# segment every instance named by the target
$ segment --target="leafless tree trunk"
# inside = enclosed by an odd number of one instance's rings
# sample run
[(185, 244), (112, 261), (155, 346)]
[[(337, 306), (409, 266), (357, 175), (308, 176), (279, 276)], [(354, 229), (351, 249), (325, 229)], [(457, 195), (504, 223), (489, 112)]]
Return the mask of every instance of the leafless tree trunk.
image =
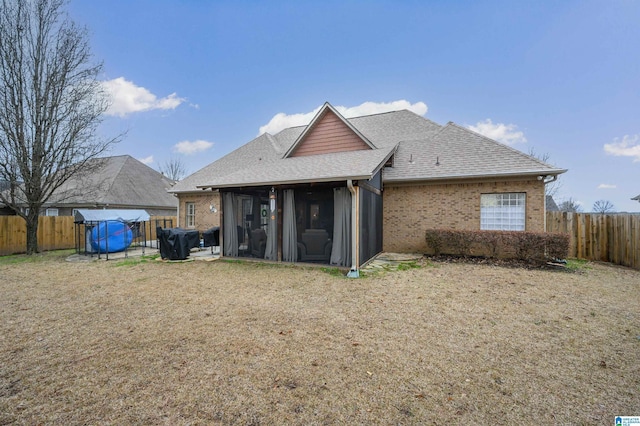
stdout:
[[(560, 181), (560, 176), (558, 176), (558, 179), (545, 185), (545, 195), (553, 197), (556, 196), (562, 185)], [(550, 157), (550, 153), (538, 154), (532, 146), (529, 150), (528, 155), (529, 155), (546, 164), (549, 164)]]
[(607, 200), (599, 200), (595, 202), (593, 206), (593, 210), (595, 213), (599, 213), (603, 214), (608, 213), (613, 213), (615, 209), (614, 205), (609, 201)]
[(559, 211), (566, 212), (573, 212), (577, 213), (582, 211), (582, 207), (580, 205), (577, 201), (570, 197), (566, 200), (562, 202), (558, 205), (559, 209)]
[(88, 42), (87, 31), (70, 21), (63, 9), (65, 0), (2, 0), (0, 14), (0, 179), (7, 182), (8, 189), (0, 193), (0, 200), (25, 219), (27, 227), (27, 253), (32, 254), (38, 251), (37, 238), (38, 214), (55, 190), (72, 177), (93, 171), (86, 163), (102, 154), (119, 138), (104, 140), (97, 137), (97, 128), (108, 105), (97, 77), (103, 65), (93, 63)]
[(171, 157), (168, 161), (159, 166), (159, 170), (163, 175), (172, 180), (177, 182), (183, 178), (187, 173), (186, 168), (184, 164), (180, 159), (175, 157)]

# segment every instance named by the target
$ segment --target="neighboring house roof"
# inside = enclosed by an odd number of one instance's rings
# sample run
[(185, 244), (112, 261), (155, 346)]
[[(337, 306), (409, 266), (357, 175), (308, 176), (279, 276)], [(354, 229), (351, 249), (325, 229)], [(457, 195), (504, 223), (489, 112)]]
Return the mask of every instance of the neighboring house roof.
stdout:
[(48, 201), (47, 205), (61, 206), (65, 205), (72, 206), (119, 206), (153, 208), (177, 208), (177, 198), (166, 191), (172, 186), (173, 182), (157, 171), (128, 155), (122, 155), (97, 159), (92, 161), (102, 163), (94, 174), (69, 180), (55, 192), (53, 197)]
[(546, 195), (546, 202), (545, 200), (546, 211), (559, 211), (559, 208), (555, 201), (551, 195)]
[[(384, 167), (383, 176), (384, 182), (407, 182), (466, 178), (535, 175), (539, 176), (556, 175), (567, 171), (549, 165), (521, 152), (453, 123), (442, 126), (407, 110), (397, 111), (345, 119), (330, 104), (325, 104), (309, 125), (285, 129), (274, 135), (265, 133), (179, 182), (169, 191), (177, 193), (196, 192), (206, 188), (216, 188), (330, 181), (350, 179), (369, 179), (384, 166), (393, 155), (393, 167)], [(324, 116), (329, 113), (337, 115), (344, 124), (355, 132), (370, 149), (293, 157), (291, 156)]]

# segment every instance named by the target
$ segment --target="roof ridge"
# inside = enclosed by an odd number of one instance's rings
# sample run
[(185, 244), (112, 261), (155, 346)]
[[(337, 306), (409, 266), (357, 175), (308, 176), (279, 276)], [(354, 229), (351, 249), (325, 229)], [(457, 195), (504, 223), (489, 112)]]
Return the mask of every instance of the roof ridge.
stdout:
[(404, 111), (413, 112), (405, 108), (402, 109), (394, 110), (381, 112), (370, 114), (366, 114), (352, 117), (348, 118), (344, 117), (348, 120), (366, 117), (369, 117), (381, 115), (395, 113)]
[[(284, 128), (273, 135), (271, 136), (276, 136), (282, 132), (286, 130), (288, 130), (298, 128), (304, 128), (308, 126), (308, 124), (304, 125), (300, 125), (289, 127)], [(262, 134), (267, 133), (269, 132), (265, 132)]]
[(276, 138), (274, 136), (267, 132), (263, 133), (267, 138), (276, 152), (276, 153), (281, 154), (281, 150), (279, 146), (278, 145)]
[[(379, 115), (391, 114), (405, 111), (414, 115), (428, 122), (438, 126), (442, 127), (442, 125), (430, 119), (405, 108), (401, 109), (370, 114), (366, 114), (348, 118), (341, 114), (347, 121), (368, 117), (381, 116)], [(313, 118), (308, 124), (300, 125), (293, 126), (284, 128), (271, 136), (276, 136), (282, 132), (292, 129), (299, 128), (305, 128), (309, 126), (313, 120)], [(263, 133), (269, 133), (265, 132)]]
[(439, 130), (436, 132), (429, 138), (427, 140), (431, 139), (435, 139), (438, 136), (446, 129), (451, 125), (455, 125), (456, 124), (451, 121), (444, 125), (441, 125)]
[(406, 108), (401, 108), (401, 109), (386, 111), (371, 114), (367, 114), (351, 117), (347, 119), (349, 120), (359, 118), (369, 117), (381, 115), (388, 114), (396, 113), (405, 111), (410, 113), (425, 120), (429, 121), (435, 124), (439, 124), (433, 121)]

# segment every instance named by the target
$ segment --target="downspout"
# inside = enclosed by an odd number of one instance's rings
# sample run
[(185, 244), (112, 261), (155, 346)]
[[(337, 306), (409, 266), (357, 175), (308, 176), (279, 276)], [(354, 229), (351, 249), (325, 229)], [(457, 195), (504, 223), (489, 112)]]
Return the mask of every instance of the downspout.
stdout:
[(357, 192), (353, 185), (352, 179), (347, 179), (347, 186), (351, 194), (351, 210), (352, 210), (351, 214), (352, 218), (351, 222), (351, 238), (352, 242), (351, 246), (352, 265), (349, 272), (348, 271), (347, 277), (352, 278), (359, 278), (359, 272), (357, 266), (357, 197)]
[(544, 210), (544, 218), (543, 223), (544, 231), (542, 232), (547, 232), (547, 210), (546, 201), (547, 203), (546, 196), (546, 185), (555, 181), (558, 179), (558, 175), (553, 175), (550, 180), (546, 180), (547, 176), (542, 176), (542, 178), (544, 185), (544, 191), (545, 191), (543, 199), (544, 199), (544, 204), (543, 202)]
[[(179, 197), (178, 198), (177, 214), (176, 221), (177, 219), (176, 226), (179, 227), (180, 227), (179, 218), (180, 220), (180, 207), (181, 201)], [(173, 195), (177, 197), (177, 195), (175, 194)]]

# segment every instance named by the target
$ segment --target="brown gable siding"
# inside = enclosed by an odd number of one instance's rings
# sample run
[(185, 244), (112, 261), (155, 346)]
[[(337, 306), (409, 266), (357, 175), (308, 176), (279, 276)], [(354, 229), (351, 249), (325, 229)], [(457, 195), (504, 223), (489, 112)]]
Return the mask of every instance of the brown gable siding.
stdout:
[(342, 152), (369, 149), (371, 148), (331, 111), (327, 111), (324, 115), (310, 131), (290, 156), (293, 157)]

